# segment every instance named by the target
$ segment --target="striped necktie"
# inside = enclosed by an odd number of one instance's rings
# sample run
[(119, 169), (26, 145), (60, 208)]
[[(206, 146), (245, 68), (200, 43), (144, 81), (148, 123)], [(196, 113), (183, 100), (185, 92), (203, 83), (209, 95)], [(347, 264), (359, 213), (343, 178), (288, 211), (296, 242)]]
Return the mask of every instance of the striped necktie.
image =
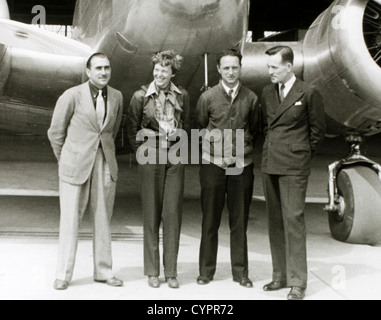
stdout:
[(102, 129), (103, 127), (104, 120), (106, 111), (105, 108), (105, 102), (103, 96), (103, 92), (104, 91), (100, 90), (99, 91), (96, 102), (96, 111), (99, 128)]

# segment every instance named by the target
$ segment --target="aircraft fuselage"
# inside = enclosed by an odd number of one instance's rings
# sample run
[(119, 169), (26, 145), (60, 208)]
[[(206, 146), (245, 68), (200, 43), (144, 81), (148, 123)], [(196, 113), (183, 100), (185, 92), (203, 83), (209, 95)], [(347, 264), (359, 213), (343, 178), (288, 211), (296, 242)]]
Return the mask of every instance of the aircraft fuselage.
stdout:
[(247, 32), (249, 8), (249, 0), (208, 0), (200, 1), (168, 0), (136, 0), (90, 1), (82, 0), (77, 3), (76, 13), (74, 19), (74, 38), (91, 46), (93, 50), (105, 52), (111, 59), (113, 70), (111, 85), (120, 90), (124, 93), (125, 99), (129, 100), (133, 93), (142, 86), (152, 81), (152, 54), (161, 50), (174, 49), (185, 58), (183, 67), (175, 82), (189, 90), (194, 99), (198, 98), (201, 89), (205, 82), (205, 75), (204, 54), (208, 52), (209, 81), (213, 84), (217, 83), (219, 79), (216, 70), (216, 56), (218, 52), (225, 48), (244, 42)]
[[(270, 82), (266, 64), (265, 50), (280, 43), (246, 43), (250, 0), (201, 0), (197, 1), (181, 0), (77, 0), (73, 24), (73, 41), (58, 38), (53, 35), (20, 32), (11, 22), (5, 29), (10, 35), (9, 46), (0, 44), (0, 112), (4, 115), (0, 119), (0, 129), (15, 133), (46, 134), (55, 103), (64, 90), (86, 81), (85, 62), (90, 54), (99, 51), (106, 53), (110, 58), (113, 70), (111, 86), (123, 92), (126, 111), (133, 93), (153, 79), (151, 58), (154, 52), (173, 49), (184, 57), (183, 68), (174, 81), (189, 91), (193, 111), (204, 86), (212, 86), (218, 83), (219, 77), (216, 66), (216, 55), (223, 49), (239, 45), (244, 53), (243, 70), (243, 83), (260, 95), (264, 86)], [(381, 74), (379, 58), (381, 52), (371, 51), (375, 43), (380, 49), (379, 40), (368, 34), (379, 34), (381, 6), (377, 0), (336, 0), (328, 10), (321, 15), (311, 27), (304, 41), (288, 43), (296, 53), (295, 69), (297, 76), (315, 84), (324, 96), (328, 125), (328, 133), (336, 135), (356, 134), (369, 135), (381, 132), (381, 100), (378, 85)], [(345, 28), (338, 23), (346, 18), (352, 22)], [(65, 46), (71, 49), (64, 51)]]

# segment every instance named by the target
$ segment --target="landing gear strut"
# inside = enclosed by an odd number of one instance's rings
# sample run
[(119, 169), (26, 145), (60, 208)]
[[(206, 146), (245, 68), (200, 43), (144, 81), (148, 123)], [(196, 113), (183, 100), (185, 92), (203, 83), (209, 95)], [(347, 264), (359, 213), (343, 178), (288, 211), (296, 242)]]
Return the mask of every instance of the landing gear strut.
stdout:
[(209, 84), (209, 76), (208, 63), (208, 59), (209, 55), (208, 53), (204, 53), (203, 58), (204, 56), (204, 64), (205, 78), (205, 82), (201, 89), (201, 91), (202, 93), (209, 90), (210, 89)]
[(373, 161), (362, 155), (360, 147), (363, 142), (362, 136), (352, 135), (346, 139), (351, 149), (350, 155), (346, 158), (336, 162), (329, 166), (329, 204), (324, 208), (329, 214), (329, 222), (332, 235), (337, 240), (350, 243), (374, 245), (381, 245), (381, 166)]

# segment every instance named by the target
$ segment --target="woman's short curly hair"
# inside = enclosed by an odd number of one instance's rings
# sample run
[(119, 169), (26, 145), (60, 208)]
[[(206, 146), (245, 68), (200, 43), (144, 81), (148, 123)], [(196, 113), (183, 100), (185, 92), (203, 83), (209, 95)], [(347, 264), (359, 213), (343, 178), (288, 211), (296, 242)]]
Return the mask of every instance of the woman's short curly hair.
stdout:
[(177, 73), (181, 68), (182, 63), (183, 61), (183, 57), (179, 55), (173, 50), (168, 50), (161, 52), (157, 53), (152, 57), (152, 61), (154, 66), (158, 64), (159, 64), (164, 67), (166, 67), (171, 66), (173, 74), (177, 74)]

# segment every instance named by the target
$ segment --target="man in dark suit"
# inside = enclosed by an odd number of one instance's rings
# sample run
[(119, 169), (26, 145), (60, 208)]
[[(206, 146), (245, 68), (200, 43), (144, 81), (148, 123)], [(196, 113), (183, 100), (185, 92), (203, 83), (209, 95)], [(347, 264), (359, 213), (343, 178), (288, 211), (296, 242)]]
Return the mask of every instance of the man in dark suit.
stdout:
[(48, 134), (54, 152), (59, 163), (61, 220), (60, 227), (59, 255), (56, 279), (54, 286), (55, 290), (66, 290), (72, 278), (78, 242), (79, 225), (87, 208), (93, 217), (94, 229), (94, 280), (115, 287), (123, 286), (123, 282), (113, 276), (112, 271), (111, 236), (110, 223), (113, 212), (118, 169), (115, 152), (115, 139), (121, 123), (123, 108), (123, 98), (120, 92), (108, 86), (111, 76), (111, 67), (109, 59), (103, 53), (98, 53), (91, 56), (88, 61), (86, 72), (90, 81), (68, 90), (58, 99)]
[(306, 235), (306, 228), (304, 216), (306, 193), (313, 155), (324, 138), (325, 132), (325, 120), (324, 109), (321, 95), (310, 85), (296, 78), (293, 71), (294, 55), (292, 48), (281, 46), (267, 50), (269, 72), (273, 83), (265, 88), (262, 95), (262, 112), (265, 137), (262, 164), (263, 182), (268, 211), (270, 243), (273, 261), (273, 281), (264, 287), (264, 291), (273, 291), (290, 287), (291, 291), (288, 296), (288, 300), (299, 300), (304, 299), (307, 286), (308, 269), (307, 264)]

